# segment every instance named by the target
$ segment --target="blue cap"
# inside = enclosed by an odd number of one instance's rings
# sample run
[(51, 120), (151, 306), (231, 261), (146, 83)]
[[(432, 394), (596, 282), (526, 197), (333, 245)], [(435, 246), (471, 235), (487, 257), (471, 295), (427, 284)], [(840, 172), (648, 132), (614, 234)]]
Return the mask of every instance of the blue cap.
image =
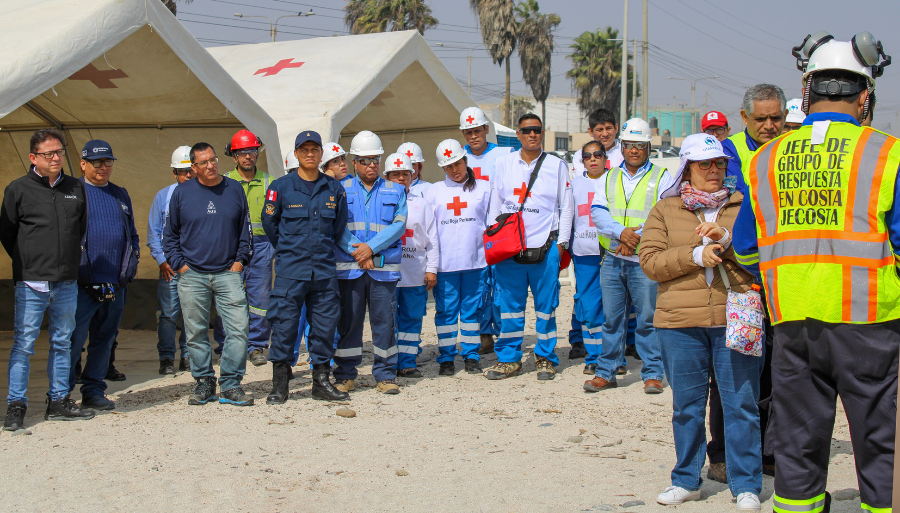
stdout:
[(81, 155), (82, 159), (86, 160), (107, 159), (117, 160), (113, 155), (110, 144), (108, 142), (101, 140), (89, 140), (82, 149)]
[(314, 142), (321, 147), (323, 146), (321, 136), (317, 132), (313, 131), (304, 131), (299, 133), (295, 140), (295, 149), (299, 148), (303, 143), (310, 141)]

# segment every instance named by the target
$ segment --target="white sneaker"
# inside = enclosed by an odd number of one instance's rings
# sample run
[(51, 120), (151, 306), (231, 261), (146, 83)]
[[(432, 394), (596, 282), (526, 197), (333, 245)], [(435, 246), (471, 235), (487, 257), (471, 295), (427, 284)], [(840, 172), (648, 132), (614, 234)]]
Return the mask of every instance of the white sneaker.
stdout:
[(657, 496), (657, 503), (664, 505), (677, 505), (687, 501), (696, 501), (701, 499), (701, 490), (690, 491), (680, 487), (673, 486), (665, 488), (665, 491)]
[(759, 498), (755, 493), (745, 492), (738, 495), (736, 499), (737, 507), (737, 511), (760, 511), (761, 506)]

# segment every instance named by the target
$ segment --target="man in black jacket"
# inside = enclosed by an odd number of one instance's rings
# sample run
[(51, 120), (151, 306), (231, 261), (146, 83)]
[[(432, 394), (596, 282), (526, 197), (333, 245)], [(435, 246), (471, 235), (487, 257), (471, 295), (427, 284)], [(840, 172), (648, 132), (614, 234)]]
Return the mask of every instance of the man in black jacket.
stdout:
[(45, 312), (49, 310), (49, 380), (48, 405), (45, 415), (46, 420), (77, 420), (93, 418), (95, 411), (79, 409), (69, 397), (70, 338), (74, 329), (78, 290), (76, 281), (81, 257), (81, 239), (86, 230), (86, 205), (83, 185), (80, 181), (63, 173), (62, 165), (65, 154), (63, 135), (55, 130), (42, 128), (31, 137), (29, 157), (32, 165), (26, 175), (15, 180), (6, 187), (0, 212), (0, 242), (12, 259), (15, 288), (15, 334), (9, 361), (9, 384), (8, 407), (3, 430), (14, 431), (23, 427), (27, 404), (26, 394), (30, 368), (30, 360)]

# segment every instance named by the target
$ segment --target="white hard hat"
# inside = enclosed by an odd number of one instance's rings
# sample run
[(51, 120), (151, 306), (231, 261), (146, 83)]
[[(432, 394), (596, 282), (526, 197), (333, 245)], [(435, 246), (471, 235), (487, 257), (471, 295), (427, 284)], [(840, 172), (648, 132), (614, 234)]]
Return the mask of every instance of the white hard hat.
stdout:
[(649, 124), (644, 120), (640, 118), (631, 118), (623, 124), (620, 136), (620, 141), (643, 142), (650, 142), (652, 139), (652, 133)]
[(439, 167), (444, 167), (454, 163), (465, 157), (466, 154), (459, 142), (454, 139), (446, 139), (437, 146), (436, 153)]
[(388, 156), (385, 165), (383, 172), (384, 176), (387, 177), (389, 172), (396, 171), (408, 171), (412, 172), (412, 163), (410, 159), (407, 155), (400, 153), (393, 153)]
[(796, 98), (787, 102), (787, 107), (788, 113), (785, 121), (789, 123), (802, 123), (806, 117), (802, 110), (802, 99)]
[(489, 123), (483, 111), (477, 107), (470, 107), (463, 110), (460, 115), (460, 130), (464, 130), (474, 128), (481, 126), (488, 125)]
[(397, 153), (405, 154), (409, 158), (412, 163), (424, 163), (424, 159), (423, 155), (422, 150), (416, 143), (412, 142), (405, 142), (397, 149)]
[(872, 67), (866, 65), (856, 55), (851, 42), (845, 42), (830, 40), (815, 48), (809, 59), (802, 77), (803, 84), (805, 85), (809, 76), (813, 73), (828, 70), (846, 70), (864, 76), (872, 88), (876, 84), (872, 72)]
[(323, 156), (318, 169), (323, 172), (325, 164), (336, 158), (347, 154), (342, 147), (337, 143), (333, 142), (328, 142), (323, 145)]
[(190, 154), (191, 148), (190, 146), (180, 146), (173, 152), (171, 160), (171, 167), (177, 169), (183, 169), (190, 168), (191, 166)]
[(356, 156), (366, 156), (381, 155), (385, 153), (380, 139), (375, 133), (365, 130), (358, 133), (351, 141), (349, 153)]
[(289, 172), (292, 170), (299, 168), (299, 162), (293, 150), (286, 153), (284, 162), (285, 166), (285, 171)]

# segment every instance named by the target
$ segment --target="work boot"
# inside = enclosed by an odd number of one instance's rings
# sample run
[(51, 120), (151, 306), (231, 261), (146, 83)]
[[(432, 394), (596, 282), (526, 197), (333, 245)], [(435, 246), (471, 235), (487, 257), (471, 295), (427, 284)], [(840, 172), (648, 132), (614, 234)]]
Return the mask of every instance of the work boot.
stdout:
[(254, 349), (250, 354), (248, 359), (252, 365), (257, 366), (261, 366), (266, 364), (267, 360), (262, 349)]
[(455, 366), (453, 361), (448, 361), (440, 363), (439, 372), (439, 376), (451, 376), (455, 374)]
[(45, 420), (52, 421), (63, 421), (86, 420), (93, 418), (95, 415), (95, 411), (88, 409), (79, 408), (68, 394), (63, 399), (57, 400), (51, 400), (48, 396), (47, 401), (48, 405), (45, 414)]
[(479, 354), (483, 355), (493, 353), (494, 351), (494, 339), (492, 335), (488, 334), (481, 334), (480, 337), (481, 342), (481, 346), (479, 350)]
[(113, 364), (109, 364), (108, 371), (105, 378), (106, 381), (113, 381), (118, 382), (126, 380), (126, 375), (118, 371)]
[(347, 393), (351, 391), (355, 390), (355, 380), (343, 379), (336, 379), (334, 386), (339, 391)]
[[(330, 366), (327, 364), (317, 364), (313, 366), (313, 384), (311, 394), (314, 399), (333, 401), (341, 401), (350, 399), (349, 391), (344, 391), (337, 388), (330, 380)], [(353, 389), (352, 380), (349, 390)]]
[(663, 392), (663, 385), (660, 380), (652, 379), (647, 379), (644, 384), (644, 394), (659, 394)]
[(420, 370), (415, 367), (410, 367), (408, 368), (398, 370), (397, 375), (398, 377), (407, 378), (419, 378), (424, 377)]
[(288, 384), (289, 380), (288, 373), (290, 369), (289, 365), (285, 362), (275, 361), (273, 365), (272, 390), (266, 400), (266, 404), (284, 404), (289, 396)]
[(165, 358), (160, 361), (159, 374), (164, 375), (175, 374), (174, 365), (174, 361), (170, 358)]
[(597, 365), (596, 363), (592, 363), (590, 364), (586, 364), (583, 370), (583, 374), (590, 375), (595, 375)]
[(384, 394), (394, 395), (400, 393), (400, 388), (396, 384), (394, 380), (384, 380), (377, 383), (376, 387), (378, 391)]
[(252, 395), (245, 393), (240, 385), (226, 390), (222, 390), (219, 395), (219, 402), (222, 404), (230, 404), (238, 406), (250, 406), (254, 404), (254, 399)]
[(542, 357), (538, 357), (535, 362), (537, 373), (537, 379), (543, 381), (548, 380), (552, 380), (555, 378), (556, 372), (552, 363), (546, 358)]
[(608, 381), (599, 377), (595, 377), (591, 380), (584, 382), (583, 389), (587, 392), (597, 392), (617, 387), (617, 381)]
[(24, 420), (27, 409), (27, 403), (20, 401), (13, 401), (9, 403), (3, 428), (4, 431), (15, 431), (24, 427)]
[(82, 397), (81, 407), (82, 409), (101, 410), (113, 410), (115, 407), (115, 403), (107, 398), (103, 395), (88, 395)]
[(474, 359), (464, 359), (464, 368), (467, 373), (472, 374), (480, 374), (482, 371), (479, 361)]
[(719, 463), (711, 463), (708, 468), (707, 477), (710, 480), (726, 484), (728, 483), (727, 477), (726, 464), (724, 461)]
[(583, 342), (572, 342), (571, 347), (568, 357), (569, 360), (584, 358), (587, 354), (585, 346)]
[(212, 377), (211, 377), (197, 379), (197, 384), (192, 394), (190, 395), (188, 403), (190, 405), (202, 405), (218, 399), (216, 392), (216, 379)]
[(497, 364), (490, 368), (485, 372), (485, 377), (490, 380), (499, 380), (515, 376), (521, 373), (522, 367), (521, 362), (498, 362)]
[(190, 367), (189, 358), (187, 357), (182, 357), (180, 360), (179, 367), (179, 371), (190, 371)]

